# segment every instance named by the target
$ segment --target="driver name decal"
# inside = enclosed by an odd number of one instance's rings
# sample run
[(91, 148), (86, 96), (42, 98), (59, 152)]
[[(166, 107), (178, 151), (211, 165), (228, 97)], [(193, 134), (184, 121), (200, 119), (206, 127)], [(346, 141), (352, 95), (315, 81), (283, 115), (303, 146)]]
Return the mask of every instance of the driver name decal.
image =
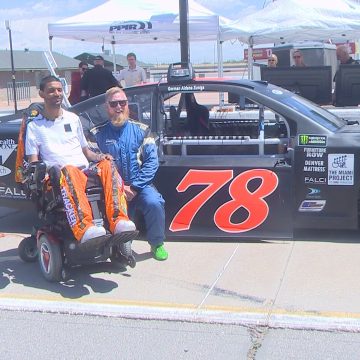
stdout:
[[(195, 216), (211, 197), (225, 185), (230, 182), (228, 189), (231, 200), (224, 203), (216, 210), (213, 219), (214, 223), (219, 230), (229, 233), (239, 233), (249, 231), (259, 226), (267, 219), (269, 212), (269, 207), (265, 199), (277, 189), (278, 185), (278, 177), (273, 171), (265, 169), (254, 169), (242, 172), (233, 179), (233, 170), (197, 170), (191, 169), (185, 175), (176, 188), (177, 192), (185, 192), (190, 186), (197, 185), (208, 185), (202, 191), (181, 207), (172, 220), (169, 229), (173, 232), (189, 230), (192, 222)], [(244, 208), (247, 212), (247, 217), (242, 221), (238, 223), (231, 222), (231, 217), (239, 208)], [(249, 182), (256, 179), (260, 180), (260, 183), (255, 190), (249, 190), (248, 186)]]
[(197, 91), (204, 91), (205, 87), (202, 85), (176, 85), (172, 86), (168, 86), (168, 90), (169, 92), (172, 91), (190, 92)]
[(5, 163), (12, 153), (17, 147), (17, 145), (13, 139), (0, 139), (0, 176), (5, 176), (11, 173), (10, 169), (4, 166)]

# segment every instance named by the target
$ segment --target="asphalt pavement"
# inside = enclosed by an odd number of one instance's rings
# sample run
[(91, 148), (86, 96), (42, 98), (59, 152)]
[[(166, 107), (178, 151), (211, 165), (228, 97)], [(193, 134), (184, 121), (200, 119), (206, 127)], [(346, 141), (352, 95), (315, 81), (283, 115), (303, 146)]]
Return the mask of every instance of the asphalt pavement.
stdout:
[(23, 263), (17, 255), (17, 246), (22, 239), (29, 234), (35, 216), (0, 207), (0, 310), (22, 310), (80, 314), (92, 314), (115, 317), (165, 320), (176, 320), (277, 328), (351, 331), (360, 332), (360, 288), (357, 283), (360, 276), (360, 263), (359, 233), (334, 232), (297, 234), (294, 240), (226, 243), (214, 242), (166, 242), (169, 255), (168, 261), (158, 262), (152, 258), (149, 246), (145, 241), (137, 240), (133, 242), (133, 249), (137, 262), (136, 267), (125, 269), (117, 267), (109, 262), (72, 269), (69, 281), (61, 283), (50, 283), (43, 278), (37, 263)]

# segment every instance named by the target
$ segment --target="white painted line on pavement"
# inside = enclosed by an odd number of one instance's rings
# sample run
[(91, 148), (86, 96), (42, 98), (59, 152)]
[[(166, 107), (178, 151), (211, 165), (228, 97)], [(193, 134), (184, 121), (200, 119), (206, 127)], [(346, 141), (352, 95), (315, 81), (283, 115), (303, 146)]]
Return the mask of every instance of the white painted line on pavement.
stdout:
[(19, 256), (11, 256), (1, 257), (0, 255), (0, 263), (3, 262), (9, 261), (20, 260)]
[(197, 308), (200, 309), (201, 309), (203, 305), (213, 289), (216, 285), (222, 275), (225, 271), (232, 259), (236, 253), (239, 247), (239, 244), (238, 244), (229, 258), (225, 264), (222, 269), (219, 273), (217, 277), (207, 292), (205, 296)]
[[(268, 312), (258, 308), (212, 307), (200, 310), (194, 306), (177, 304), (161, 304), (148, 303), (132, 304), (131, 302), (111, 301), (96, 302), (92, 301), (48, 300), (41, 300), (34, 298), (18, 298), (2, 296), (0, 300), (0, 310), (17, 311), (25, 311), (47, 313), (55, 313), (135, 319), (150, 320), (183, 321), (198, 323), (232, 324), (244, 326), (262, 326), (272, 328), (337, 331), (360, 332), (360, 314), (337, 313), (324, 313), (324, 315), (310, 315), (303, 312), (287, 312), (279, 310), (277, 314), (273, 313), (268, 319)], [(336, 314), (338, 316), (330, 316)]]

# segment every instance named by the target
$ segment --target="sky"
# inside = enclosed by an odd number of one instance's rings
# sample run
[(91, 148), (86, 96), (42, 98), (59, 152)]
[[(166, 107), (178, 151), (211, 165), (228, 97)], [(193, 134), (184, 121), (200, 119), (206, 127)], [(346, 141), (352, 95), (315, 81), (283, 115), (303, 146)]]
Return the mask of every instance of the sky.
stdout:
[[(107, 0), (0, 0), (0, 39), (1, 49), (9, 49), (9, 34), (5, 26), (5, 20), (10, 20), (13, 50), (49, 50), (47, 25), (71, 16), (77, 15), (104, 3)], [(116, 53), (124, 55), (131, 51), (136, 53), (139, 60), (153, 64), (180, 62), (180, 44), (157, 44), (155, 50), (153, 45), (138, 44), (134, 45), (116, 45)], [(233, 20), (238, 19), (264, 6), (270, 0), (197, 0), (201, 5), (218, 14)], [(93, 52), (100, 53), (102, 44), (96, 44), (56, 38), (53, 42), (53, 50), (62, 54), (73, 57), (84, 52)], [(197, 42), (190, 46), (190, 58), (193, 63), (216, 62), (216, 44), (212, 42)], [(224, 61), (239, 60), (243, 59), (243, 46), (237, 41), (232, 42), (226, 41), (223, 46), (223, 55)], [(178, 3), (178, 0), (162, 0), (166, 1), (174, 1)], [(111, 50), (110, 45), (107, 49)]]

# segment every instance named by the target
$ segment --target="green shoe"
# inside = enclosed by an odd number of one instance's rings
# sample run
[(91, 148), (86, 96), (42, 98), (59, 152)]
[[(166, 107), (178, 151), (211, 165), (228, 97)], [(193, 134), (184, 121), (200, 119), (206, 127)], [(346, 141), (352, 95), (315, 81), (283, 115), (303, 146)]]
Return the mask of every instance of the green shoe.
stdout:
[(168, 257), (168, 253), (165, 249), (163, 245), (164, 244), (161, 244), (156, 247), (152, 247), (151, 250), (153, 255), (156, 260), (161, 261), (166, 260)]

